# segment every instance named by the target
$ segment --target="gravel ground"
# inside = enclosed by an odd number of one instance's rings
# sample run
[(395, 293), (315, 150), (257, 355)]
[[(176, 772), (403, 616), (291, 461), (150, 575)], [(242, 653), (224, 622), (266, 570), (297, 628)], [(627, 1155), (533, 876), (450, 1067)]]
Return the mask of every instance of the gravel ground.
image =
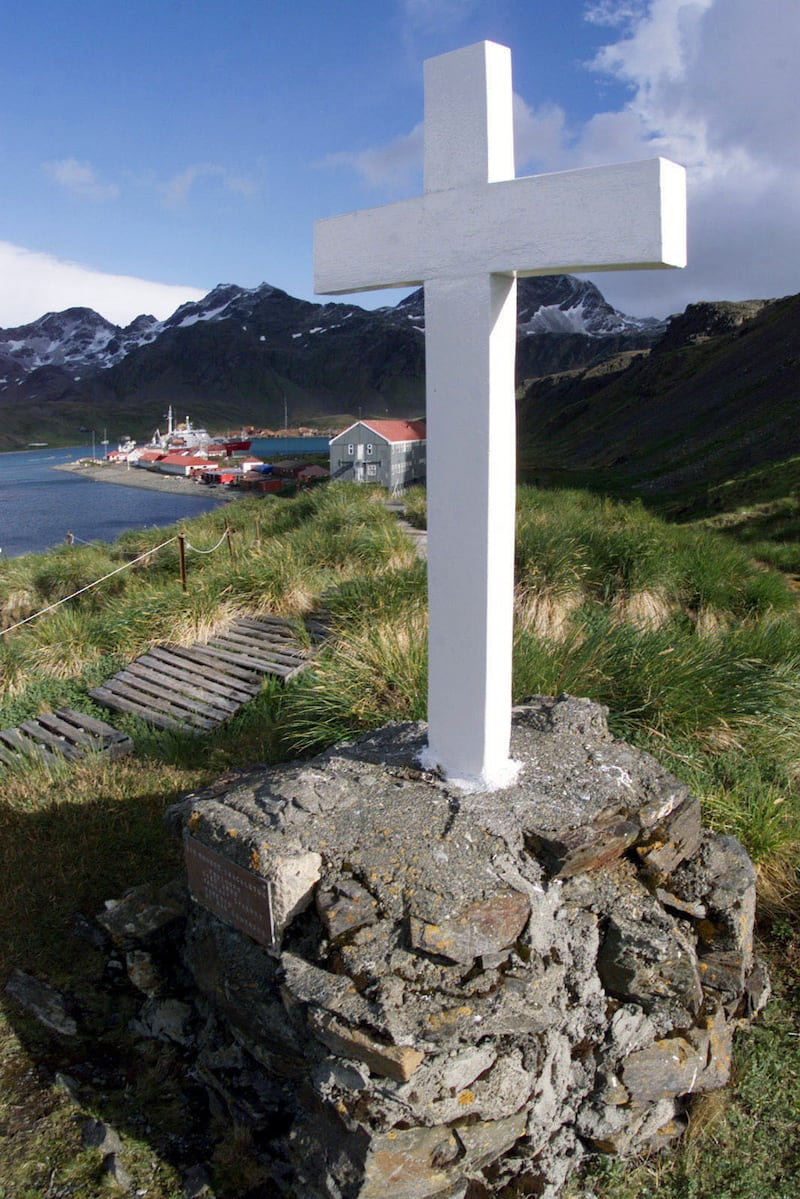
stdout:
[(223, 491), (229, 495), (236, 495), (236, 490), (210, 485), (200, 484), (186, 478), (155, 473), (142, 468), (130, 467), (124, 464), (108, 463), (92, 465), (85, 465), (77, 463), (64, 463), (53, 468), (57, 470), (68, 471), (94, 481), (133, 487), (186, 496), (205, 496)]

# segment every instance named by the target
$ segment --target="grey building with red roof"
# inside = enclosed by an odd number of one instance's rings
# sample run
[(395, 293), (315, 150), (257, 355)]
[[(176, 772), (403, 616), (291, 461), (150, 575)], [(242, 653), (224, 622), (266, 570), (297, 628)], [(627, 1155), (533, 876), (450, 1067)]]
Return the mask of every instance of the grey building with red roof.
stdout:
[(426, 477), (426, 424), (424, 420), (385, 419), (381, 420), (361, 420), (348, 427), (330, 441), (330, 467), (331, 479), (380, 484), (393, 493), (401, 491), (413, 484), (424, 482)]

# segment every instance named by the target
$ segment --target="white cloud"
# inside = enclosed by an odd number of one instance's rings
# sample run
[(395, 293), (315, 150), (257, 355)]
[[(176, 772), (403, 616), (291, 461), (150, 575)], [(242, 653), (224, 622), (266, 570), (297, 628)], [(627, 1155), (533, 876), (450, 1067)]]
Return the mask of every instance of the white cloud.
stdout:
[(513, 104), (516, 173), (539, 171), (546, 164), (546, 169), (554, 170), (561, 159), (566, 157), (566, 147), (569, 137), (564, 110), (558, 104), (545, 104), (534, 110), (518, 95), (514, 93)]
[(428, 34), (450, 31), (462, 23), (476, 9), (476, 0), (403, 0), (403, 14), (408, 24), (415, 33)]
[(157, 185), (167, 208), (178, 208), (186, 203), (195, 184), (204, 179), (219, 178), (227, 190), (240, 195), (249, 196), (255, 194), (257, 187), (252, 181), (244, 177), (235, 175), (222, 165), (211, 163), (199, 163), (190, 165), (164, 182)]
[(56, 183), (77, 196), (94, 201), (106, 201), (116, 199), (120, 193), (119, 185), (112, 183), (103, 183), (99, 178), (94, 168), (89, 163), (80, 161), (74, 158), (45, 162), (44, 167), (46, 172)]
[(199, 179), (220, 176), (224, 174), (224, 168), (214, 164), (192, 164), (159, 186), (159, 190), (162, 194), (165, 205), (170, 208), (179, 207), (185, 203), (192, 188)]
[(197, 288), (157, 283), (129, 276), (109, 274), (0, 241), (0, 327), (14, 327), (36, 319), (49, 311), (60, 311), (70, 307), (90, 307), (115, 324), (126, 325), (140, 313), (149, 313), (160, 319), (167, 318), (181, 303), (200, 299), (205, 293)]
[(243, 176), (238, 176), (231, 174), (227, 174), (225, 180), (225, 185), (228, 190), (234, 193), (247, 197), (255, 195), (258, 190), (258, 186), (253, 180)]
[(396, 138), (384, 145), (359, 151), (342, 151), (326, 155), (320, 166), (349, 166), (371, 187), (402, 187), (408, 184), (415, 174), (421, 171), (423, 151), (423, 126), (420, 122), (409, 133)]
[(619, 20), (624, 36), (602, 48), (590, 66), (593, 70), (610, 75), (628, 86), (631, 97), (622, 112), (599, 114), (585, 125), (574, 148), (575, 165), (598, 161), (617, 140), (631, 158), (657, 153), (682, 161), (688, 170), (690, 255), (686, 272), (637, 277), (607, 276), (606, 292), (618, 302), (623, 294), (641, 311), (648, 300), (662, 311), (673, 310), (698, 297), (731, 299), (787, 294), (800, 289), (796, 243), (796, 215), (800, 205), (800, 155), (796, 133), (797, 84), (794, 50), (800, 42), (800, 4), (793, 0), (661, 0), (645, 4), (607, 3), (590, 8), (590, 15)]

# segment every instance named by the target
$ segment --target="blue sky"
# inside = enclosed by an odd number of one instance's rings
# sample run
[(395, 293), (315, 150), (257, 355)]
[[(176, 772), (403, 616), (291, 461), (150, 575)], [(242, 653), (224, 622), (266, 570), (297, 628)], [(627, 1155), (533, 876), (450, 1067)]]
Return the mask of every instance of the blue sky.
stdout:
[[(596, 281), (610, 300), (629, 313), (664, 315), (698, 299), (783, 295), (800, 291), (800, 143), (796, 129), (800, 96), (794, 59), (800, 42), (800, 0), (396, 0), (59, 0), (5, 0), (0, 88), (0, 326), (9, 327), (74, 304), (89, 305), (119, 324), (146, 310), (162, 317), (220, 283), (271, 284), (312, 300), (312, 228), (316, 219), (417, 194), (422, 188), (422, 62), (428, 57), (486, 38), (512, 47), (518, 175), (664, 155), (688, 166), (690, 263), (686, 271), (604, 275)], [(361, 296), (364, 305), (395, 302), (401, 293)]]

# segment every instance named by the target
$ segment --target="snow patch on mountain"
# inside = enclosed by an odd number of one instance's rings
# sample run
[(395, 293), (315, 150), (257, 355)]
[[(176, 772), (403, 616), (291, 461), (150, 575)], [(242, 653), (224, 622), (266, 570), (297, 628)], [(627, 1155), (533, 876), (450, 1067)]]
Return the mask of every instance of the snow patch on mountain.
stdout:
[(211, 320), (215, 319), (223, 313), (229, 305), (229, 302), (219, 307), (205, 312), (198, 312), (186, 315), (175, 328), (184, 328), (189, 327), (199, 322)]
[(575, 333), (588, 334), (590, 331), (585, 318), (583, 303), (564, 309), (556, 305), (544, 305), (538, 309), (533, 318), (524, 328), (525, 334), (542, 333)]

